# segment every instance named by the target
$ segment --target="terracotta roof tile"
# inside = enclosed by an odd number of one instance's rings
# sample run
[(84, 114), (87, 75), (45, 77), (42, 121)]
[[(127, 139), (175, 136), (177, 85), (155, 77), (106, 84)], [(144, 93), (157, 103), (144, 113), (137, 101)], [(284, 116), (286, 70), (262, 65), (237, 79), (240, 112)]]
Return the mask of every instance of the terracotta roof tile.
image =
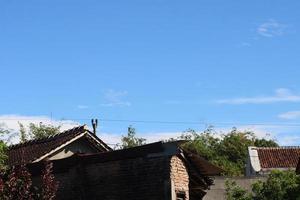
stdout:
[(261, 148), (256, 148), (258, 153), (258, 155), (260, 162), (262, 168), (296, 168), (300, 155), (300, 147), (276, 147), (272, 148), (268, 147), (259, 147)]
[[(86, 126), (80, 126), (74, 128), (52, 136), (42, 139), (31, 140), (24, 143), (16, 144), (18, 145), (13, 145), (9, 147), (8, 156), (8, 164), (11, 165), (18, 165), (24, 163), (28, 163), (32, 162), (36, 159), (37, 159), (53, 150), (67, 142), (77, 136), (83, 133), (88, 131), (89, 132)], [(105, 143), (98, 138), (97, 137), (95, 138), (104, 144), (102, 145), (108, 149), (110, 149)]]

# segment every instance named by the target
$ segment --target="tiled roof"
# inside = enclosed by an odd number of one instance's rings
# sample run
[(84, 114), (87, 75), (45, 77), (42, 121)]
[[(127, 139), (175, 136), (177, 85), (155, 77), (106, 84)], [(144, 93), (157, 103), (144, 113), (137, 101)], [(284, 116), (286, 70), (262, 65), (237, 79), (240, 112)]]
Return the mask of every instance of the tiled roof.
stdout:
[[(30, 163), (44, 155), (66, 143), (74, 138), (79, 135), (86, 132), (93, 134), (86, 128), (85, 124), (84, 126), (80, 126), (49, 137), (41, 139), (31, 140), (28, 141), (24, 143), (22, 143), (15, 145), (10, 146), (8, 152), (8, 164), (11, 165), (16, 165)], [(109, 147), (102, 141), (96, 136), (94, 134), (94, 139), (95, 137), (97, 141), (101, 143), (103, 149), (110, 150), (110, 147)]]
[(267, 147), (260, 147), (255, 149), (257, 149), (257, 150), (261, 168), (296, 168), (300, 155), (300, 147), (273, 147), (275, 148)]

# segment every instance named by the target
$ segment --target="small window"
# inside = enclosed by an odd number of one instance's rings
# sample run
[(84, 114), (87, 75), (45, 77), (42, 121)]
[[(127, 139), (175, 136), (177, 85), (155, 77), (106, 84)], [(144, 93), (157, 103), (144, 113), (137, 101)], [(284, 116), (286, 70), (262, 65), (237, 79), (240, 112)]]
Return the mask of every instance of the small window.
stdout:
[(176, 195), (176, 200), (185, 200), (186, 198), (185, 192), (177, 192)]

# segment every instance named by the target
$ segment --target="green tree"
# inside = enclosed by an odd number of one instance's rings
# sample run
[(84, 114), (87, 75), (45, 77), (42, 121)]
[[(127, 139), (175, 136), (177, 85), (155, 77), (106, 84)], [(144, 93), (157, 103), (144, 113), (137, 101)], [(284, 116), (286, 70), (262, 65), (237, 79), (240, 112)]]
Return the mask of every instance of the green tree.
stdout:
[(136, 137), (136, 132), (135, 127), (134, 129), (131, 125), (130, 127), (129, 125), (128, 130), (127, 136), (122, 136), (121, 141), (121, 148), (123, 149), (139, 146), (145, 144), (146, 140), (147, 139), (141, 138)]
[(7, 145), (5, 141), (1, 140), (2, 137), (7, 135), (10, 132), (7, 129), (3, 128), (3, 124), (0, 124), (0, 170), (5, 168), (6, 167), (7, 153)]
[(281, 171), (275, 170), (270, 173), (265, 181), (258, 181), (252, 184), (252, 191), (248, 191), (239, 186), (233, 181), (226, 182), (226, 194), (227, 200), (286, 200), (300, 200), (300, 176), (293, 171)]
[(20, 138), (20, 142), (26, 142), (27, 140), (26, 129), (24, 125), (22, 123), (18, 122), (19, 126)]
[[(228, 134), (224, 135), (217, 149), (218, 155), (223, 155), (223, 158), (231, 162), (235, 167), (237, 171), (235, 172), (230, 172), (234, 174), (231, 175), (242, 175), (244, 172), (244, 170), (248, 153), (248, 146), (253, 146), (254, 141), (253, 143), (254, 134), (251, 132), (246, 131), (244, 132), (238, 131), (237, 129), (233, 128)], [(228, 167), (227, 170), (229, 170)]]
[(0, 140), (0, 172), (1, 170), (1, 169), (5, 168), (6, 164), (7, 156), (7, 146), (5, 142)]
[(244, 174), (246, 161), (248, 153), (248, 146), (278, 146), (276, 142), (272, 140), (260, 139), (256, 138), (254, 133), (249, 131), (239, 131), (234, 127), (229, 133), (221, 135), (216, 132), (213, 128), (214, 127), (210, 127), (202, 133), (198, 133), (195, 131), (190, 129), (184, 133), (179, 139), (183, 139), (189, 141), (183, 147), (190, 151), (196, 152), (201, 155), (208, 160), (215, 164), (219, 166), (225, 171), (223, 175), (234, 176), (239, 176)]
[(269, 140), (262, 138), (263, 139), (258, 139), (256, 138), (254, 142), (254, 146), (259, 147), (278, 147), (279, 145), (273, 140)]
[(40, 123), (37, 125), (33, 123), (30, 123), (28, 127), (28, 131), (27, 132), (25, 126), (21, 123), (19, 123), (20, 130), (19, 128), (20, 136), (20, 140), (21, 142), (25, 142), (28, 139), (39, 139), (54, 135), (60, 133), (60, 126), (56, 126)]

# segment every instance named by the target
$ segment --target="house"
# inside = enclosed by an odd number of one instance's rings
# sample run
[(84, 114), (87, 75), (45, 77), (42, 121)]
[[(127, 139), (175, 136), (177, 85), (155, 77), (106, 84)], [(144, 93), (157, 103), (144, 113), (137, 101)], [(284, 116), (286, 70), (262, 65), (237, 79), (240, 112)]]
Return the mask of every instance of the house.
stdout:
[(300, 147), (248, 147), (248, 156), (246, 170), (246, 175), (249, 176), (265, 175), (269, 173), (271, 171), (275, 169), (280, 170), (296, 170), (300, 155)]
[(40, 176), (44, 167), (44, 160), (50, 160), (53, 164), (53, 171), (55, 178), (59, 183), (59, 188), (57, 194), (57, 199), (74, 200), (100, 199), (105, 200), (133, 199), (138, 200), (187, 200), (202, 199), (213, 183), (212, 176), (219, 175), (223, 170), (210, 163), (200, 156), (196, 154), (182, 149), (181, 146), (184, 141), (168, 142), (158, 142), (128, 149), (114, 151), (85, 126), (79, 126), (56, 135), (43, 139), (29, 141), (16, 145), (10, 146), (8, 154), (9, 158), (8, 161), (11, 166), (15, 165), (26, 164), (33, 177), (33, 185), (37, 186), (41, 184)]
[(107, 145), (92, 132), (88, 130), (87, 126), (83, 125), (46, 138), (42, 139), (31, 140), (26, 142), (15, 145), (10, 146), (8, 152), (8, 164), (12, 166), (13, 165), (25, 164), (37, 162), (47, 159), (52, 160), (61, 159), (66, 158), (75, 154), (76, 153), (95, 153), (111, 151), (112, 149)]
[[(57, 195), (57, 199), (74, 200), (100, 199), (105, 200), (119, 200), (123, 199), (146, 200), (201, 200), (214, 181), (209, 177), (220, 174), (222, 170), (207, 161), (197, 154), (186, 151), (180, 147), (182, 142), (158, 142), (124, 150), (108, 151), (100, 153), (84, 154), (75, 154), (67, 158), (58, 160), (52, 160), (55, 177), (59, 182), (59, 189)], [(34, 177), (34, 184), (40, 184), (39, 176), (43, 167), (43, 162), (29, 164), (29, 168)]]

